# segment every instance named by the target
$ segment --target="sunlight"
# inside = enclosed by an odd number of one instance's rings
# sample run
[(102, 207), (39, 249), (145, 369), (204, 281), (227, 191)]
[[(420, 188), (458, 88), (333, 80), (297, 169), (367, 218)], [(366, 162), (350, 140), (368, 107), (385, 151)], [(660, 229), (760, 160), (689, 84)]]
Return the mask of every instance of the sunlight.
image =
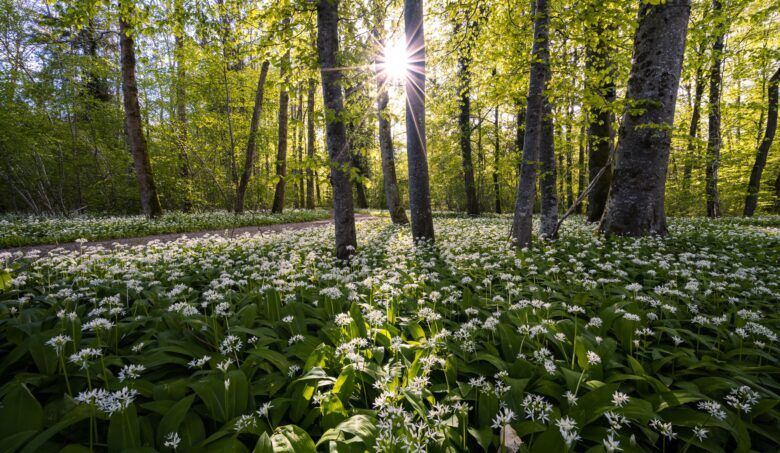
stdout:
[(389, 79), (396, 82), (404, 80), (408, 70), (408, 61), (405, 42), (402, 39), (386, 44), (384, 51), (384, 71)]

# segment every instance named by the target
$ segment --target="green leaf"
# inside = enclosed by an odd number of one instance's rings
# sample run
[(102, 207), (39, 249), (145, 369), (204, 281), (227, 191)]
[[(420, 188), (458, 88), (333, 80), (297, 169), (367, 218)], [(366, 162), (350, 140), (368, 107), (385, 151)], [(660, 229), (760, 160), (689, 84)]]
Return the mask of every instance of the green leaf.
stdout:
[(26, 431), (41, 431), (43, 424), (43, 410), (40, 404), (24, 384), (15, 383), (12, 388), (6, 395), (3, 400), (0, 409), (0, 438), (4, 439), (19, 432)]
[(112, 415), (110, 420), (108, 432), (108, 440), (109, 452), (118, 452), (127, 451), (130, 447), (141, 447), (140, 430), (136, 410), (134, 405), (130, 404), (126, 409), (117, 412)]
[(89, 418), (91, 410), (90, 406), (81, 405), (75, 407), (69, 412), (58, 422), (35, 437), (32, 441), (28, 443), (22, 451), (24, 453), (28, 453), (37, 452), (42, 445), (55, 435), (66, 428), (85, 419)]
[(378, 432), (375, 419), (367, 415), (359, 414), (351, 417), (343, 421), (334, 428), (327, 430), (321, 437), (317, 444), (319, 446), (331, 441), (338, 441), (358, 439), (366, 449), (370, 449), (373, 445)]
[(479, 429), (471, 427), (467, 430), (476, 440), (478, 444), (482, 447), (484, 451), (489, 451), (493, 440), (493, 432), (490, 427), (486, 427)]
[(274, 453), (312, 453), (316, 451), (315, 444), (306, 431), (295, 425), (287, 425), (276, 428), (271, 438)]
[(189, 410), (191, 405), (195, 398), (195, 395), (193, 394), (175, 403), (165, 414), (160, 421), (157, 430), (157, 442), (158, 448), (162, 448), (164, 443), (164, 439), (168, 434), (179, 431), (179, 427), (184, 420)]

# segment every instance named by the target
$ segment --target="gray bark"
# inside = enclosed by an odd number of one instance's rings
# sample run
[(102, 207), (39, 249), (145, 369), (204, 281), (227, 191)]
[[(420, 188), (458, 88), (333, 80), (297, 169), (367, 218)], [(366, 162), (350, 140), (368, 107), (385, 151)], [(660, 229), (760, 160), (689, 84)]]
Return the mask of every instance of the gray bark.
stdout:
[(242, 213), (244, 210), (244, 205), (245, 195), (252, 172), (254, 164), (254, 158), (257, 148), (257, 134), (262, 107), (264, 92), (264, 88), (270, 64), (267, 60), (262, 65), (256, 90), (246, 150), (244, 168), (236, 190), (235, 213)]
[(136, 62), (132, 27), (121, 14), (119, 19), (120, 37), (120, 59), (123, 99), (125, 111), (125, 119), (128, 141), (133, 159), (135, 171), (139, 186), (141, 206), (145, 215), (151, 218), (159, 216), (162, 212), (155, 184), (148, 152), (146, 139), (143, 130), (136, 78)]
[(425, 128), (425, 85), (426, 79), (425, 44), (423, 24), (423, 0), (404, 0), (404, 20), (407, 52), (409, 60), (409, 73), (406, 79), (406, 123), (409, 191), (413, 239), (434, 241), (434, 232), (431, 209)]
[(758, 195), (760, 188), (761, 177), (767, 160), (768, 154), (773, 142), (777, 127), (778, 107), (778, 84), (780, 84), (780, 67), (769, 80), (768, 89), (768, 112), (765, 132), (756, 154), (756, 159), (752, 168), (747, 192), (748, 192), (743, 213), (747, 217), (753, 216), (758, 202)]
[(523, 141), (520, 180), (518, 186), (511, 234), (515, 247), (530, 247), (532, 236), (532, 217), (536, 194), (536, 184), (542, 137), (545, 133), (544, 129), (545, 115), (548, 110), (544, 92), (549, 78), (549, 21), (547, 0), (536, 0), (535, 6), (534, 39), (532, 51), (532, 60), (526, 109), (525, 114), (525, 131)]
[(725, 28), (722, 22), (726, 19), (721, 16), (722, 4), (720, 0), (713, 0), (712, 5), (715, 24), (715, 38), (712, 48), (712, 63), (709, 76), (708, 137), (708, 144), (707, 149), (708, 159), (705, 178), (706, 204), (708, 217), (716, 218), (721, 216), (718, 186), (718, 175), (720, 162), (721, 136), (721, 114), (720, 105), (722, 76), (721, 72), (723, 56)]
[[(609, 46), (608, 37), (604, 36), (604, 28), (597, 28), (598, 42), (594, 47), (588, 47), (586, 61), (592, 82), (589, 88), (593, 94), (601, 98), (601, 102), (589, 105), (589, 117), (588, 136), (589, 150), (588, 167), (589, 179), (593, 181), (602, 168), (609, 165), (609, 157), (611, 153), (614, 136), (613, 124), (614, 120), (610, 107), (614, 103), (616, 96), (616, 89), (614, 79), (614, 65), (610, 54), (614, 51)], [(587, 216), (588, 222), (598, 222), (602, 217), (607, 200), (612, 177), (612, 169), (607, 167), (600, 178), (596, 180), (591, 191), (588, 196)]]
[(275, 190), (272, 208), (272, 213), (279, 213), (283, 212), (285, 200), (287, 169), (288, 125), (288, 117), (289, 95), (285, 85), (289, 81), (290, 65), (290, 52), (288, 49), (283, 59), (280, 75), (283, 84), (280, 90), (279, 100), (278, 131), (277, 152), (275, 169), (278, 180), (276, 185)]
[(340, 259), (348, 259), (353, 253), (356, 247), (356, 237), (352, 191), (350, 176), (350, 152), (343, 118), (345, 113), (341, 83), (342, 75), (337, 57), (339, 44), (338, 29), (339, 16), (338, 12), (339, 0), (319, 0), (317, 4), (317, 25), (318, 29), (317, 44), (321, 72), (323, 99), (325, 108), (327, 145), (331, 168), (331, 180), (333, 191), (336, 255)]
[(665, 4), (653, 5), (643, 2), (639, 8), (639, 21), (634, 40), (634, 53), (626, 95), (628, 103), (620, 128), (614, 175), (607, 206), (599, 228), (608, 235), (622, 235), (639, 236), (651, 234), (666, 235), (667, 229), (664, 207), (664, 195), (676, 99), (685, 46), (690, 8), (690, 0), (667, 0)]
[(314, 174), (312, 166), (314, 162), (315, 148), (315, 137), (314, 110), (316, 83), (315, 79), (310, 79), (307, 96), (307, 140), (306, 149), (307, 154), (306, 177), (306, 209), (314, 209), (315, 205), (314, 196)]

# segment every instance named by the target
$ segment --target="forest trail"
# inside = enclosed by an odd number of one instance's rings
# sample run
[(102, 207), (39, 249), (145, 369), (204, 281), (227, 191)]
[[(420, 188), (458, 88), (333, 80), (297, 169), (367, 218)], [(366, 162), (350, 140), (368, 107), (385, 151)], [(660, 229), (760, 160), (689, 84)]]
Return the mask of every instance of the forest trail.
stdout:
[[(100, 246), (107, 249), (111, 249), (117, 246), (126, 246), (145, 245), (152, 241), (171, 242), (183, 237), (192, 238), (198, 238), (210, 235), (215, 235), (227, 238), (237, 237), (247, 233), (251, 235), (263, 233), (278, 233), (288, 231), (296, 231), (333, 224), (333, 218), (329, 219), (259, 226), (252, 226), (195, 231), (191, 232), (169, 233), (136, 237), (89, 241), (81, 245), (76, 242), (71, 242), (59, 244), (44, 244), (0, 249), (0, 252), (14, 253), (18, 252), (27, 253), (35, 250), (40, 251), (42, 256), (55, 249), (77, 250), (81, 247), (91, 247)], [(364, 214), (355, 214), (355, 221), (368, 221), (381, 219), (380, 217)]]

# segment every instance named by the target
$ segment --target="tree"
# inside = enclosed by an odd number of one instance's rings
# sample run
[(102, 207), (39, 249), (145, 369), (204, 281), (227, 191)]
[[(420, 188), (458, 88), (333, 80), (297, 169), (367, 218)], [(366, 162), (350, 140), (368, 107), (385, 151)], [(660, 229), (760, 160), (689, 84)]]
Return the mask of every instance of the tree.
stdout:
[(472, 41), (476, 26), (476, 21), (469, 16), (470, 12), (461, 10), (456, 14), (466, 16), (456, 20), (454, 31), (457, 38), (462, 43), (458, 48), (458, 60), (457, 71), (459, 83), (458, 90), (458, 118), (459, 134), (467, 212), (471, 215), (479, 215), (479, 207), (475, 184), (472, 155), (471, 136), (471, 114), (470, 85), (471, 77), (470, 73)]
[[(530, 247), (532, 235), (532, 217), (536, 194), (537, 167), (543, 140), (550, 140), (545, 135), (552, 132), (549, 117), (546, 121), (545, 116), (549, 114), (549, 105), (544, 94), (549, 78), (549, 20), (547, 0), (536, 0), (534, 8), (534, 36), (531, 61), (531, 66), (524, 126), (525, 130), (523, 140), (520, 179), (518, 186), (511, 234), (515, 247)], [(545, 130), (550, 126), (550, 131)], [(555, 187), (553, 182), (552, 191)]]
[(176, 70), (175, 85), (175, 95), (176, 101), (175, 105), (177, 124), (177, 144), (179, 151), (179, 176), (182, 180), (183, 190), (182, 209), (185, 213), (192, 209), (192, 185), (188, 151), (188, 140), (186, 102), (186, 79), (185, 42), (186, 36), (185, 31), (186, 23), (183, 5), (183, 0), (174, 0), (174, 35), (175, 39), (174, 56)]
[(721, 217), (720, 199), (718, 189), (718, 174), (720, 163), (721, 137), (721, 114), (720, 103), (722, 79), (721, 69), (722, 69), (725, 29), (725, 18), (722, 13), (722, 0), (713, 0), (712, 5), (715, 34), (715, 38), (712, 47), (712, 59), (709, 77), (708, 139), (707, 149), (708, 159), (706, 170), (706, 204), (708, 217)]
[[(400, 199), (400, 193), (397, 180), (393, 142), (389, 114), (387, 110), (389, 99), (386, 86), (388, 78), (387, 69), (383, 67), (384, 61), (378, 59), (375, 63), (375, 76), (377, 88), (377, 111), (378, 133), (383, 179), (383, 187), (387, 206), (392, 222), (397, 225), (403, 225), (408, 224), (406, 213)], [(379, 27), (383, 27), (384, 15), (378, 14), (373, 32), (375, 38), (380, 48), (384, 48), (384, 40), (383, 33)], [(381, 11), (381, 6), (376, 9)]]
[(142, 210), (147, 217), (152, 218), (162, 215), (162, 209), (160, 204), (154, 179), (145, 136), (143, 130), (136, 78), (136, 63), (132, 22), (134, 9), (132, 4), (120, 3), (119, 25), (120, 55), (120, 65), (122, 82), (123, 102), (125, 110), (125, 119), (128, 141), (133, 159), (135, 172), (139, 187)]
[[(612, 170), (609, 162), (612, 149), (612, 143), (614, 135), (613, 126), (613, 116), (611, 107), (616, 97), (614, 66), (612, 59), (614, 37), (608, 32), (607, 27), (600, 19), (596, 19), (593, 32), (596, 41), (595, 45), (587, 47), (586, 60), (590, 100), (589, 104), (588, 145), (589, 154), (588, 159), (589, 166), (588, 171), (590, 181), (594, 181), (592, 188), (588, 195), (587, 218), (589, 222), (596, 222), (601, 219), (607, 200), (612, 177)], [(601, 176), (596, 179), (601, 171)]]
[[(290, 65), (291, 65), (289, 48), (285, 54), (282, 60), (280, 72), (280, 77), (282, 80), (282, 85), (279, 96), (278, 133), (277, 148), (276, 165), (275, 165), (277, 181), (274, 194), (272, 209), (272, 213), (281, 213), (284, 208), (286, 186), (287, 166), (287, 161), (289, 100), (289, 95), (286, 86), (289, 82)], [(289, 24), (288, 20), (285, 24)]]
[(615, 170), (606, 209), (599, 228), (606, 234), (638, 236), (650, 234), (666, 235), (667, 229), (664, 207), (664, 195), (676, 100), (685, 46), (688, 20), (690, 13), (690, 0), (668, 0), (664, 3), (654, 4), (644, 1), (640, 4), (638, 27), (635, 34), (633, 58), (626, 95), (628, 104), (620, 127)]
[(343, 94), (341, 84), (342, 74), (338, 60), (339, 37), (338, 30), (339, 15), (338, 10), (339, 0), (319, 0), (317, 4), (317, 45), (322, 83), (323, 99), (326, 111), (325, 118), (328, 154), (331, 162), (331, 180), (333, 191), (336, 255), (340, 259), (348, 259), (357, 247), (351, 181), (350, 177), (351, 159), (344, 120), (345, 112)]
[(431, 208), (425, 129), (425, 106), (426, 60), (423, 21), (423, 0), (404, 0), (404, 24), (409, 71), (406, 80), (406, 122), (409, 190), (412, 230), (413, 238), (434, 241), (434, 233)]
[(306, 177), (306, 201), (305, 205), (307, 209), (314, 209), (315, 205), (314, 196), (314, 172), (312, 168), (315, 154), (315, 141), (316, 137), (315, 132), (314, 111), (316, 88), (317, 83), (315, 79), (311, 78), (309, 82), (307, 97), (307, 109), (306, 113), (307, 123), (307, 141), (306, 146), (307, 154)]
[(254, 164), (254, 157), (257, 150), (257, 137), (264, 92), (265, 83), (270, 65), (270, 62), (267, 60), (262, 63), (257, 85), (249, 131), (245, 156), (244, 168), (237, 186), (234, 211), (237, 214), (244, 212), (244, 201), (246, 192), (252, 172)]
[(494, 200), (495, 212), (500, 215), (502, 211), (501, 207), (500, 188), (499, 174), (500, 160), (500, 139), (501, 131), (499, 117), (500, 107), (496, 105), (494, 115), (494, 167), (492, 175), (494, 190)]
[(688, 136), (687, 150), (687, 154), (685, 158), (683, 174), (683, 188), (689, 189), (692, 169), (692, 161), (697, 154), (698, 144), (698, 131), (701, 113), (701, 102), (703, 95), (704, 88), (703, 77), (701, 69), (697, 69), (694, 80), (695, 86), (692, 113)]
[(757, 204), (762, 173), (766, 164), (768, 153), (772, 145), (777, 128), (778, 112), (778, 86), (780, 83), (780, 68), (778, 68), (772, 76), (769, 81), (767, 92), (768, 94), (768, 110), (766, 128), (764, 134), (757, 151), (755, 161), (751, 171), (743, 215), (750, 218), (754, 214)]

